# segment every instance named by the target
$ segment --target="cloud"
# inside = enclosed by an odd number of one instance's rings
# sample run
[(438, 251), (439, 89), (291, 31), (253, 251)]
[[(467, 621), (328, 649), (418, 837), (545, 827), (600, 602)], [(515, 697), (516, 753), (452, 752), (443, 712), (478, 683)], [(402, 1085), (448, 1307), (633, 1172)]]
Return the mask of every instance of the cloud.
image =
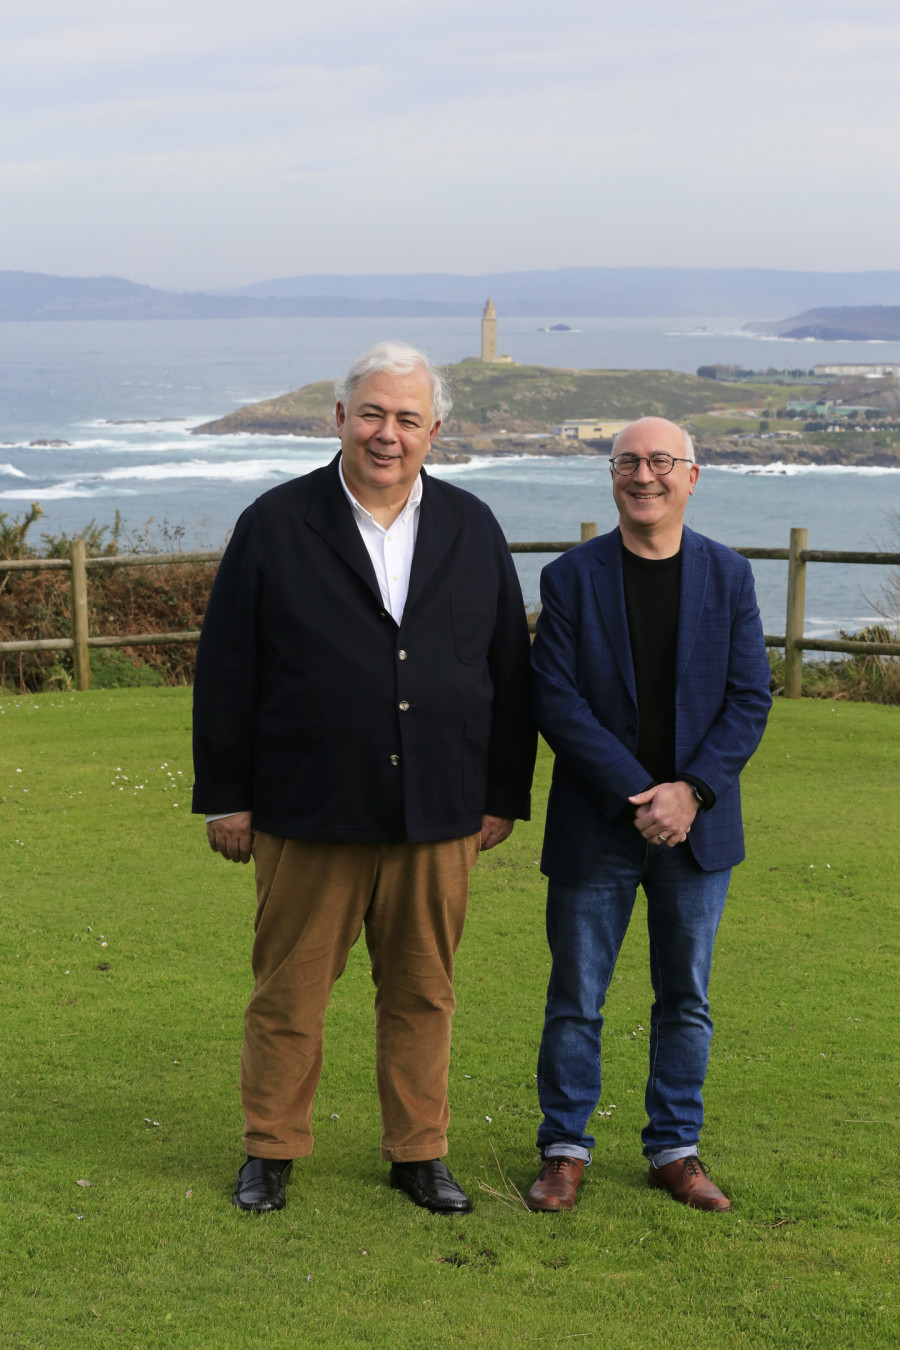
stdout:
[[(0, 185), (15, 201), (0, 229), (1, 265), (60, 271), (115, 270), (151, 282), (190, 285), (228, 284), (289, 271), (455, 269), (640, 261), (696, 263), (714, 254), (724, 263), (796, 266), (805, 246), (810, 266), (884, 265), (894, 258), (894, 190), (886, 172), (900, 125), (893, 75), (900, 50), (900, 18), (893, 3), (862, 0), (851, 16), (843, 0), (807, 0), (728, 7), (702, 0), (634, 0), (626, 7), (608, 0), (429, 0), (335, 0), (319, 8), (289, 0), (178, 0), (82, 0), (40, 0), (11, 17), (0, 54)], [(52, 240), (46, 217), (63, 196), (67, 211)], [(196, 248), (214, 220), (216, 245)]]

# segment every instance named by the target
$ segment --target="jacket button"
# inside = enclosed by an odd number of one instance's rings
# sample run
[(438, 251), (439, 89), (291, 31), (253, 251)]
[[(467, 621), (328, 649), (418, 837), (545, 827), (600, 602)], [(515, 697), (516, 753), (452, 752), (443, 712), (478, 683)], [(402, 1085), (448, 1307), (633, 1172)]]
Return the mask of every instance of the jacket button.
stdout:
[(399, 650), (397, 655), (399, 660), (404, 661), (407, 659), (407, 652), (403, 649)]
[(389, 761), (392, 766), (398, 766), (400, 762), (400, 758), (398, 754), (393, 754), (389, 756)]
[(409, 710), (410, 705), (407, 700), (402, 700), (399, 704), (399, 710), (405, 711)]
[(379, 616), (382, 619), (386, 619), (387, 615), (385, 611), (380, 611)]

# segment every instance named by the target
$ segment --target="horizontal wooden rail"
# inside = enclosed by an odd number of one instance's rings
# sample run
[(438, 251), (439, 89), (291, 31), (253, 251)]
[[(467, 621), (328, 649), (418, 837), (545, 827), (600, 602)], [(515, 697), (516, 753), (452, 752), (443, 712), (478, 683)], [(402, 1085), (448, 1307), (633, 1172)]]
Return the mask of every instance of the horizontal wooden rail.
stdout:
[[(821, 639), (803, 638), (798, 640), (795, 645), (802, 650), (830, 652), (853, 654), (860, 653), (871, 655), (883, 655), (900, 656), (900, 642), (883, 642), (849, 639)], [(766, 647), (783, 648), (788, 644), (785, 635), (775, 636), (765, 634), (764, 639)]]
[(765, 560), (788, 561), (790, 556), (790, 551), (786, 548), (767, 548), (745, 547), (737, 547), (732, 550), (749, 560)]
[(802, 562), (812, 562), (886, 565), (900, 565), (900, 552), (871, 552), (816, 550), (804, 549), (801, 553)]
[[(220, 562), (225, 550), (198, 552), (173, 552), (153, 554), (120, 554), (85, 558), (85, 568), (112, 568), (120, 566), (148, 566), (175, 565), (189, 563)], [(10, 560), (0, 559), (0, 573), (4, 572), (50, 570), (68, 570), (72, 567), (70, 558), (62, 559), (20, 559)]]
[[(137, 646), (197, 642), (200, 637), (200, 630), (191, 630), (178, 632), (88, 637), (87, 644), (89, 648)], [(62, 638), (11, 641), (0, 643), (0, 652), (15, 652), (45, 650), (71, 650), (75, 644), (73, 638)]]
[(155, 566), (175, 564), (216, 562), (221, 561), (225, 550), (148, 554), (123, 554), (88, 558), (85, 565), (89, 568), (109, 568), (119, 566)]
[(70, 570), (72, 562), (68, 559), (0, 559), (0, 572), (12, 573), (20, 571), (55, 570)]

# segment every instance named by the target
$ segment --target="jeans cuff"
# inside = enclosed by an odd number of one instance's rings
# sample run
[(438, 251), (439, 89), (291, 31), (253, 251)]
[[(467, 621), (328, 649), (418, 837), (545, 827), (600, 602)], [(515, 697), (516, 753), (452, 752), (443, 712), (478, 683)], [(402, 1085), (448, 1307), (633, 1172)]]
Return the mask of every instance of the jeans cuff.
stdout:
[(590, 1166), (592, 1159), (592, 1153), (582, 1145), (567, 1143), (563, 1141), (550, 1144), (541, 1150), (541, 1155), (543, 1159), (555, 1157), (567, 1157), (576, 1159), (584, 1162), (586, 1166)]
[(649, 1156), (650, 1164), (654, 1167), (662, 1167), (672, 1162), (691, 1156), (699, 1156), (699, 1148), (696, 1144), (658, 1150)]

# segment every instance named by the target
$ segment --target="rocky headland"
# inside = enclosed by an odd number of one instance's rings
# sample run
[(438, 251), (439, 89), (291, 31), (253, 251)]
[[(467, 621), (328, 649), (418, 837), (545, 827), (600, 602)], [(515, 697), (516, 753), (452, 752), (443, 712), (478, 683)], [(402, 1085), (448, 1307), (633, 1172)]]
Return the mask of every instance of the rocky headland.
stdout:
[[(613, 442), (608, 438), (581, 440), (553, 433), (553, 428), (568, 419), (629, 420), (646, 414), (667, 417), (689, 426), (703, 462), (714, 464), (843, 464), (900, 466), (896, 448), (865, 429), (835, 437), (799, 432), (796, 423), (774, 421), (774, 412), (761, 405), (785, 399), (784, 387), (722, 382), (672, 371), (586, 371), (518, 365), (493, 366), (469, 359), (446, 369), (454, 396), (454, 409), (441, 429), (430, 456), (433, 463), (464, 463), (474, 456), (608, 456)], [(223, 417), (193, 428), (193, 435), (249, 434), (335, 437), (333, 383), (320, 381), (275, 398), (242, 407)], [(771, 418), (769, 431), (752, 434), (750, 418), (747, 432), (736, 433), (725, 417), (722, 433), (708, 426), (723, 405), (757, 407), (764, 418)], [(821, 387), (793, 392), (790, 396), (820, 397)], [(893, 387), (884, 391), (886, 409), (898, 391)], [(702, 419), (703, 427), (695, 426), (693, 418)]]

